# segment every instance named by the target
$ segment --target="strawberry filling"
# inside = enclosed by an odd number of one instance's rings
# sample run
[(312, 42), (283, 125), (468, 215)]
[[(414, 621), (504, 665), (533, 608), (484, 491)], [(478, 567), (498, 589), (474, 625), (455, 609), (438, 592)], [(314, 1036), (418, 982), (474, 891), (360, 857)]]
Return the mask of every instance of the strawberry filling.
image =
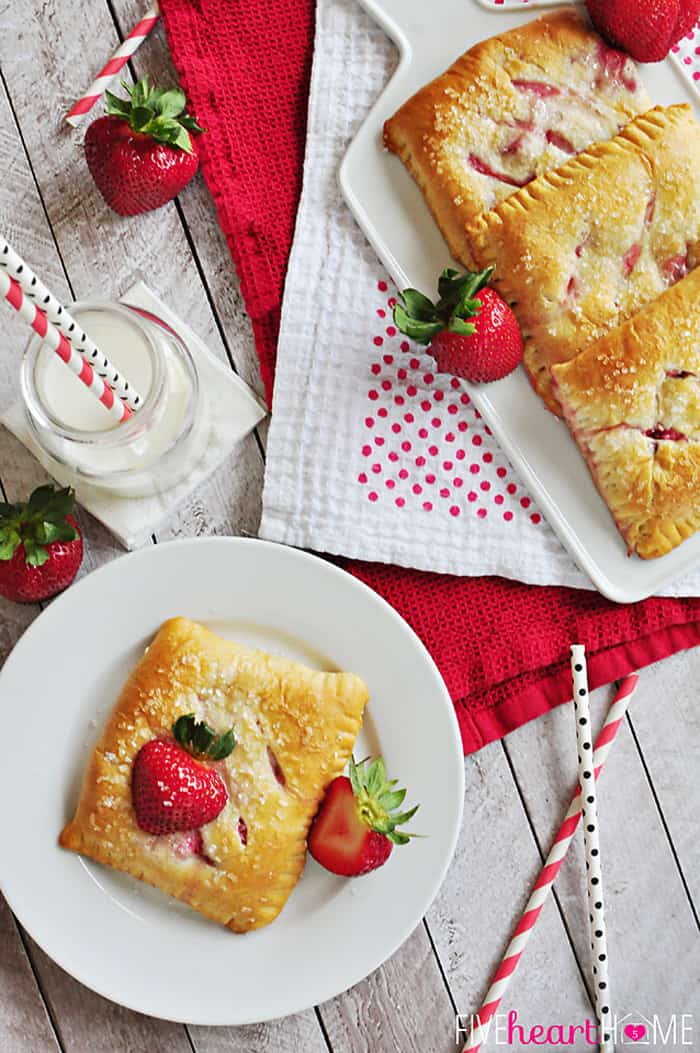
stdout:
[(687, 371), (678, 369), (673, 369), (671, 370), (667, 370), (665, 374), (667, 378), (676, 379), (686, 379), (684, 378), (695, 376), (692, 372)]
[(656, 194), (654, 193), (649, 200), (646, 207), (644, 221), (646, 227), (650, 226), (653, 218), (656, 202)]
[(685, 277), (690, 269), (689, 262), (687, 254), (683, 255), (679, 254), (670, 258), (663, 263), (661, 267), (661, 271), (664, 278), (669, 284), (673, 284)]
[(507, 120), (496, 120), (495, 122), (499, 127), (503, 127), (511, 129), (517, 129), (526, 132), (530, 132), (534, 131), (536, 127), (535, 122), (533, 117), (521, 118), (512, 117), (514, 118)]
[(239, 817), (237, 828), (238, 835), (240, 839), (241, 843), (244, 847), (247, 845), (248, 838), (248, 834), (247, 825), (242, 817)]
[(561, 95), (561, 90), (554, 85), (543, 82), (524, 79), (513, 79), (512, 83), (515, 88), (521, 91), (530, 93), (542, 98), (552, 97)]
[(623, 272), (625, 277), (629, 277), (636, 265), (641, 254), (641, 245), (637, 244), (633, 244), (623, 258)]
[(502, 172), (498, 172), (492, 168), (485, 162), (475, 154), (470, 154), (469, 159), (470, 166), (476, 171), (481, 174), (498, 180), (508, 185), (520, 188), (526, 185), (534, 179), (534, 173), (522, 180), (519, 180)]
[(577, 299), (580, 292), (580, 284), (576, 275), (572, 275), (569, 279), (567, 286), (566, 293), (567, 298), (572, 299)]
[(276, 755), (272, 749), (268, 746), (267, 751), (268, 759), (274, 776), (277, 782), (282, 786), (286, 786), (286, 778)]
[(525, 137), (524, 133), (517, 136), (508, 146), (501, 150), (501, 156), (511, 156), (519, 152), (522, 146)]
[(565, 136), (552, 129), (548, 129), (546, 132), (546, 140), (549, 144), (554, 146), (563, 152), (573, 155), (576, 151), (573, 145)]
[(598, 50), (598, 58), (600, 65), (600, 72), (594, 85), (599, 89), (606, 79), (614, 84), (619, 84), (634, 93), (637, 89), (637, 83), (631, 73), (631, 69), (628, 63), (628, 56), (624, 53), (609, 47), (601, 43)]
[(176, 856), (181, 859), (185, 859), (194, 856), (200, 857), (202, 861), (211, 866), (216, 865), (212, 859), (207, 855), (205, 851), (203, 838), (200, 830), (196, 829), (170, 836), (170, 843)]
[(655, 428), (647, 429), (644, 433), (646, 436), (654, 440), (678, 441), (687, 441), (687, 436), (672, 427), (666, 429), (662, 424), (658, 424), (653, 427)]
[(174, 853), (179, 858), (186, 858), (192, 855), (198, 855), (203, 854), (204, 848), (203, 839), (200, 830), (191, 830), (171, 836), (171, 843)]

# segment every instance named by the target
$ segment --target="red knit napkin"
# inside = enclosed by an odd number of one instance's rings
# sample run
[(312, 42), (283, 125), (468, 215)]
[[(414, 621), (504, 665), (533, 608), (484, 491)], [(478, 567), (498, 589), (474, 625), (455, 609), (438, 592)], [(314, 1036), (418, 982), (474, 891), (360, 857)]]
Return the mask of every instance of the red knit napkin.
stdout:
[[(236, 0), (161, 0), (161, 9), (173, 58), (192, 108), (207, 132), (201, 140), (203, 170), (240, 279), (242, 292), (252, 320), (262, 376), (270, 402), (283, 286), (302, 178), (308, 87), (313, 42), (314, 0)], [(631, 606), (617, 606), (594, 592), (524, 585), (496, 578), (465, 579), (413, 572), (378, 564), (350, 563), (346, 567), (386, 598), (414, 628), (434, 656), (454, 701), (467, 754), (570, 698), (568, 646), (573, 640), (587, 645), (591, 686), (606, 683), (644, 665), (700, 642), (700, 600), (654, 599)]]

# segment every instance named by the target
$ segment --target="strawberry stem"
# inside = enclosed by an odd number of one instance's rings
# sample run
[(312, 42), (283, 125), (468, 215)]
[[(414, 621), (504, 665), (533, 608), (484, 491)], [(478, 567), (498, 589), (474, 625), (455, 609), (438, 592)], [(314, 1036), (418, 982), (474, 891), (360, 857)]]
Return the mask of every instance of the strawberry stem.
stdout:
[(395, 811), (404, 801), (406, 794), (406, 789), (395, 789), (397, 780), (388, 780), (383, 760), (380, 756), (367, 767), (367, 759), (356, 764), (352, 756), (349, 763), (349, 777), (356, 800), (357, 814), (361, 821), (372, 830), (385, 835), (395, 844), (405, 844), (413, 837), (417, 835), (399, 831), (397, 827), (406, 823), (414, 816), (418, 809), (417, 805), (400, 814)]
[(218, 734), (205, 722), (196, 721), (194, 714), (190, 713), (179, 717), (172, 727), (172, 731), (177, 743), (194, 756), (199, 758), (217, 761), (225, 759), (232, 751), (236, 743), (233, 727), (224, 733)]
[(120, 98), (109, 91), (105, 92), (108, 114), (125, 119), (134, 131), (183, 150), (188, 153), (194, 152), (190, 132), (203, 132), (194, 117), (186, 113), (186, 95), (179, 89), (165, 90), (151, 87), (148, 77), (144, 76), (132, 86), (122, 80), (122, 86), (128, 92), (129, 99)]
[(469, 320), (479, 314), (482, 305), (476, 294), (488, 284), (494, 271), (492, 266), (480, 272), (461, 274), (455, 269), (445, 268), (438, 281), (438, 300), (435, 304), (425, 295), (414, 289), (408, 288), (399, 293), (400, 303), (396, 304), (393, 313), (394, 322), (398, 329), (418, 343), (427, 345), (441, 332), (446, 330), (464, 336), (474, 335), (476, 326)]

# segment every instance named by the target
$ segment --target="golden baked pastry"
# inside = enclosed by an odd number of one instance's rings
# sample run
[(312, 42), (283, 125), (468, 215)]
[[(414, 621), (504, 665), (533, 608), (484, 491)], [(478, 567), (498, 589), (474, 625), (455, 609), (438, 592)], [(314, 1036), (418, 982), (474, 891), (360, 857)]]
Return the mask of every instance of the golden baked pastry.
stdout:
[[(352, 752), (369, 692), (360, 678), (349, 673), (325, 673), (224, 640), (197, 623), (178, 617), (164, 624), (127, 682), (87, 768), (76, 815), (59, 836), (61, 845), (148, 882), (238, 933), (268, 925), (280, 913), (304, 867), (307, 830), (328, 784), (341, 773)], [(205, 764), (225, 787), (222, 811), (198, 831), (182, 831), (156, 836), (139, 826), (132, 798), (134, 760), (146, 744), (165, 740), (177, 751), (171, 732), (172, 724), (189, 713), (220, 733), (233, 726), (237, 743), (228, 757)]]
[(552, 367), (553, 386), (575, 439), (629, 549), (646, 559), (664, 555), (700, 528), (700, 268), (696, 269), (632, 318), (597, 341), (570, 362)]
[(385, 146), (399, 155), (420, 187), (454, 257), (468, 266), (473, 264), (464, 225), (551, 167), (556, 167), (592, 143), (615, 135), (631, 118), (651, 106), (631, 58), (607, 47), (575, 8), (564, 8), (474, 46), (445, 72), (415, 94), (384, 125)]
[(554, 412), (560, 412), (551, 390), (549, 366), (569, 359), (608, 330), (623, 322), (700, 262), (700, 128), (687, 104), (666, 108), (658, 107), (635, 119), (613, 140), (596, 144), (555, 171), (548, 172), (470, 224), (469, 233), (478, 266), (496, 265), (493, 284), (513, 307), (525, 338), (524, 361), (535, 389)]

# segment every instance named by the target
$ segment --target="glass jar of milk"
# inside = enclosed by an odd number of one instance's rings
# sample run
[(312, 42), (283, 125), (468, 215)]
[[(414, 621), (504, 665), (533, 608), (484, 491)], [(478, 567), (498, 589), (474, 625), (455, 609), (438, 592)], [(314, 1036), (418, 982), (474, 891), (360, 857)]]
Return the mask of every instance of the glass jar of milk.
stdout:
[(149, 496), (169, 489), (186, 477), (203, 456), (209, 434), (209, 419), (196, 367), (187, 346), (168, 324), (145, 309), (124, 303), (77, 303), (71, 311), (97, 346), (143, 398), (140, 408), (124, 423), (115, 423), (100, 402), (39, 337), (33, 337), (25, 353), (21, 373), (21, 385), (28, 426), (49, 467), (64, 485), (87, 485), (123, 496)]

